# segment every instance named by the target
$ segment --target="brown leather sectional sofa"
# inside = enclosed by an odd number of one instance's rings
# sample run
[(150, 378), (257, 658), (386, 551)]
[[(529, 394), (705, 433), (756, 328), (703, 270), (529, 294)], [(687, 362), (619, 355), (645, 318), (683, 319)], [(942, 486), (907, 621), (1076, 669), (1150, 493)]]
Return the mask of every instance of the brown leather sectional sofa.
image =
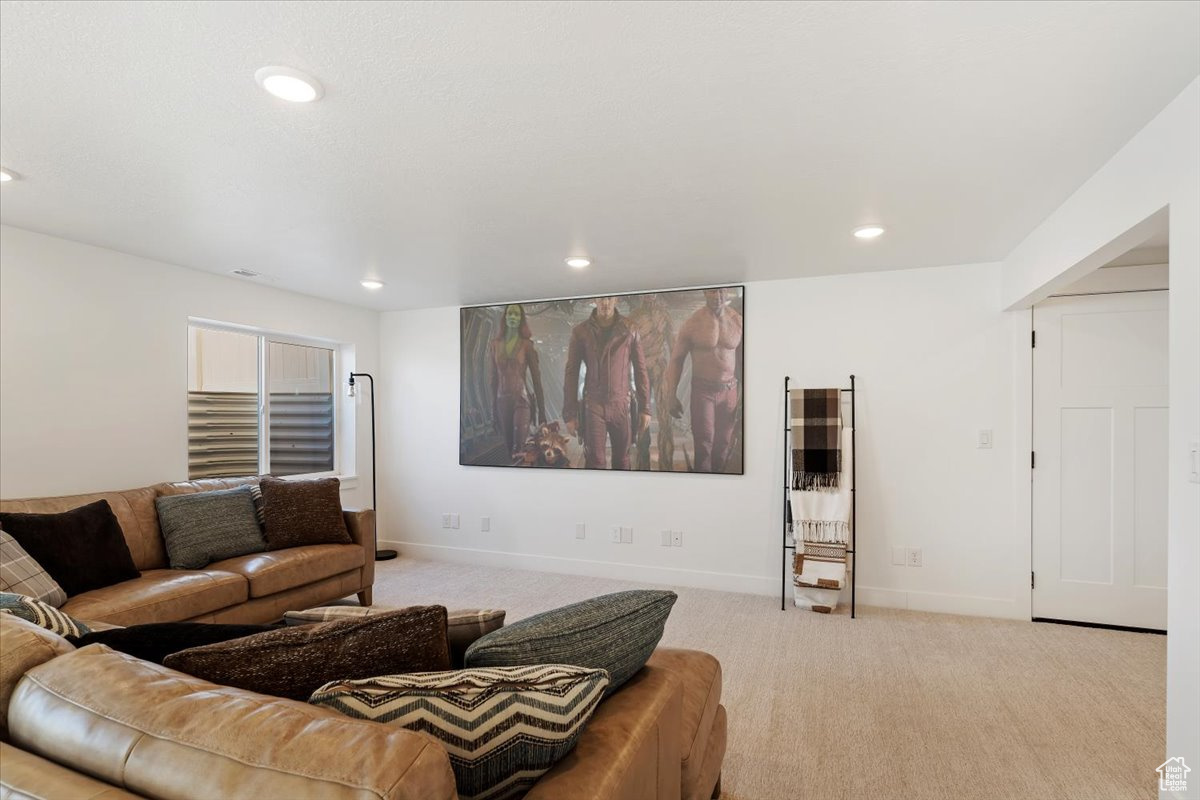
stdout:
[[(0, 710), (8, 723), (0, 744), (0, 800), (37, 797), (207, 799), (447, 800), (457, 797), (448, 755), (434, 740), (422, 734), (344, 716), (334, 710), (218, 685), (95, 644), (76, 650), (61, 637), (8, 615), (0, 615)], [(573, 751), (538, 781), (526, 797), (532, 800), (701, 800), (718, 795), (726, 732), (719, 662), (704, 652), (660, 648), (638, 674), (599, 706)]]
[(163, 483), (134, 490), (20, 500), (0, 500), (0, 512), (51, 513), (65, 511), (103, 499), (108, 501), (116, 516), (141, 577), (70, 597), (61, 610), (76, 618), (124, 626), (151, 622), (186, 621), (233, 623), (262, 623), (280, 619), (285, 611), (313, 607), (356, 593), (363, 604), (370, 605), (374, 572), (374, 514), (373, 510), (343, 512), (354, 544), (326, 544), (285, 549), (237, 557), (213, 563), (200, 570), (170, 569), (155, 505), (157, 496), (229, 488), (257, 482), (256, 478)]
[[(448, 800), (458, 797), (447, 753), (423, 734), (344, 716), (333, 710), (217, 685), (94, 644), (76, 651), (65, 639), (11, 616), (0, 613), (0, 713), (8, 726), (0, 725), (0, 800), (24, 800), (31, 797), (76, 797), (97, 800), (144, 797), (183, 800), (190, 798)], [(0, 502), (3, 511), (55, 512), (107, 498), (120, 522), (141, 578), (71, 597), (62, 610), (84, 621), (124, 625), (158, 621), (265, 622), (280, 618), (285, 611), (315, 606), (356, 592), (368, 604), (374, 571), (373, 512), (346, 512), (354, 544), (305, 547), (229, 559), (195, 571), (169, 570), (153, 503), (158, 494), (227, 488), (247, 482), (218, 480), (158, 485), (132, 491)], [(532, 800), (701, 800), (718, 796), (727, 732), (719, 662), (706, 652), (659, 648), (640, 672), (598, 708), (572, 752), (541, 779), (526, 796)]]

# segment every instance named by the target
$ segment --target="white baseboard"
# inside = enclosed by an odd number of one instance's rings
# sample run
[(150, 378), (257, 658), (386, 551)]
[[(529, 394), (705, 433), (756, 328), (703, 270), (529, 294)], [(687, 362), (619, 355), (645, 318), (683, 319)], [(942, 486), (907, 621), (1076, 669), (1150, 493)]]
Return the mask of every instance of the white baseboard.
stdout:
[[(419, 543), (380, 540), (379, 547), (398, 549), (404, 556), (412, 558), (607, 578), (777, 597), (780, 588), (778, 576), (770, 577), (622, 563)], [(975, 616), (1023, 619), (1013, 599), (914, 591), (857, 586), (857, 602), (863, 605)], [(849, 603), (849, 591), (843, 591), (843, 602)]]
[(861, 586), (856, 589), (859, 604), (940, 613), (1013, 619), (1029, 619), (1022, 617), (1015, 601), (1010, 598), (1003, 598), (901, 590)]

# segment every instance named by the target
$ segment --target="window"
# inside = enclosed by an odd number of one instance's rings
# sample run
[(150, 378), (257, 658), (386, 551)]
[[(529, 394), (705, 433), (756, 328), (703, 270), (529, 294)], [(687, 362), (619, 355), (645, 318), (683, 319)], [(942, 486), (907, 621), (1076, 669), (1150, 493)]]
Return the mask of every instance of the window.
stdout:
[(274, 336), (189, 324), (188, 455), (189, 479), (241, 476), (260, 473), (284, 476), (332, 472), (336, 469), (335, 402), (334, 391), (337, 355), (333, 348), (282, 340)]

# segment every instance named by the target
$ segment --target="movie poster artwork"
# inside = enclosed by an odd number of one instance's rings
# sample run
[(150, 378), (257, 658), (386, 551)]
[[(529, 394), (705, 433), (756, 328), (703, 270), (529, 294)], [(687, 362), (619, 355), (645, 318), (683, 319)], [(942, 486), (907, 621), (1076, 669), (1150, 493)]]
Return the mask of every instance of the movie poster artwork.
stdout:
[(460, 465), (529, 468), (644, 470), (725, 474), (743, 474), (743, 344), (744, 286), (719, 287), (461, 308)]

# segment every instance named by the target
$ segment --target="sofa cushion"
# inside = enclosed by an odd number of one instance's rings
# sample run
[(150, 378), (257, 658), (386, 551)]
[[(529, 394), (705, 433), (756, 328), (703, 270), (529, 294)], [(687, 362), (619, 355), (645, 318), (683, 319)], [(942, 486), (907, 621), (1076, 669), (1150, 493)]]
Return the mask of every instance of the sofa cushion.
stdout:
[(47, 603), (23, 595), (5, 592), (0, 594), (0, 613), (14, 616), (62, 636), (81, 635), (91, 631), (85, 624), (73, 619), (67, 614)]
[(11, 535), (0, 529), (0, 591), (14, 593), (32, 597), (57, 608), (66, 602), (67, 596), (61, 587), (33, 557), (29, 555)]
[(197, 569), (219, 560), (267, 550), (256, 516), (252, 491), (248, 485), (236, 488), (209, 492), (163, 496), (156, 499), (159, 519), (171, 567), (183, 569)]
[(0, 791), (0, 797), (4, 800), (24, 800), (28, 798), (59, 798), (65, 800), (138, 800), (137, 796), (15, 747), (0, 742), (0, 762), (5, 767), (0, 780), (0, 786), (12, 793)]
[(98, 589), (70, 598), (61, 610), (79, 619), (96, 620), (122, 625), (181, 620), (198, 616), (246, 601), (248, 597), (248, 582), (240, 575), (212, 569), (188, 571), (159, 569), (146, 571), (138, 578), (113, 586)]
[(377, 675), (446, 670), (450, 666), (446, 634), (446, 609), (438, 605), (412, 608), (356, 619), (344, 619), (308, 626), (285, 628), (236, 640), (188, 649), (166, 656), (163, 665), (215, 682), (275, 696), (305, 700), (320, 686), (333, 680), (350, 680)]
[(426, 737), (408, 731), (348, 718), (330, 710), (217, 685), (93, 644), (31, 669), (14, 692), (8, 712), (12, 744), (144, 797), (357, 800), (450, 800), (454, 795), (453, 777), (445, 751)]
[(189, 648), (231, 640), (276, 629), (270, 625), (246, 624), (217, 624), (190, 622), (169, 622), (165, 623), (152, 623), (92, 632), (78, 637), (67, 637), (77, 649), (92, 644), (103, 644), (117, 651), (132, 655), (143, 660), (161, 664), (166, 655)]
[(140, 570), (167, 567), (166, 555), (158, 523), (157, 514), (154, 502), (159, 490), (152, 486), (124, 491), (53, 497), (26, 499), (0, 500), (0, 513), (57, 513), (80, 507), (102, 499), (108, 502), (118, 521), (121, 530), (136, 567)]
[(710, 738), (713, 734), (721, 698), (722, 678), (720, 662), (710, 654), (701, 651), (667, 648), (658, 648), (648, 661), (649, 665), (670, 671), (679, 678), (682, 688), (681, 746), (682, 794), (684, 798), (708, 797), (713, 787), (701, 788), (703, 768), (707, 761)]
[(336, 681), (317, 689), (308, 702), (330, 708), (348, 715), (424, 733), (441, 742), (449, 754), (461, 800), (499, 799), (520, 796), (560, 759), (570, 752), (602, 698), (608, 682), (607, 672), (565, 665), (543, 665), (382, 676), (360, 680)]
[(563, 800), (567, 798), (639, 798), (680, 798), (679, 727), (681, 692), (678, 680), (672, 673), (648, 665), (635, 674), (622, 690), (605, 699), (592, 717), (574, 749), (537, 783), (526, 796), (525, 800)]
[(661, 638), (667, 617), (678, 596), (673, 592), (662, 590), (632, 590), (605, 595), (531, 616), (480, 638), (466, 651), (465, 667), (508, 666), (557, 663), (604, 669), (610, 673), (609, 695), (643, 667)]
[(137, 577), (139, 572), (135, 565), (119, 524), (107, 500), (101, 500), (60, 513), (31, 513), (9, 512), (0, 513), (0, 523), (21, 545), (62, 587), (68, 597)]
[(265, 477), (259, 482), (263, 498), (265, 522), (264, 529), (269, 548), (273, 550), (316, 544), (350, 544), (352, 540), (346, 526), (341, 507), (340, 482), (336, 477), (311, 480), (288, 480)]
[[(447, 635), (453, 668), (461, 668), (467, 648), (476, 640), (486, 634), (503, 627), (506, 611), (497, 609), (464, 609), (447, 611)], [(360, 617), (383, 613), (394, 609), (378, 606), (333, 605), (297, 611), (289, 611), (284, 614), (284, 622), (288, 625), (304, 625), (344, 618)]]
[(250, 597), (263, 597), (362, 567), (365, 562), (364, 548), (357, 545), (325, 544), (299, 547), (235, 557), (210, 564), (210, 569), (235, 573), (244, 576), (249, 582)]
[[(65, 638), (16, 616), (0, 613), (0, 741), (7, 741), (7, 715), (10, 698), (19, 680), (29, 669), (75, 649)], [(7, 772), (8, 766), (6, 762), (4, 768)]]

